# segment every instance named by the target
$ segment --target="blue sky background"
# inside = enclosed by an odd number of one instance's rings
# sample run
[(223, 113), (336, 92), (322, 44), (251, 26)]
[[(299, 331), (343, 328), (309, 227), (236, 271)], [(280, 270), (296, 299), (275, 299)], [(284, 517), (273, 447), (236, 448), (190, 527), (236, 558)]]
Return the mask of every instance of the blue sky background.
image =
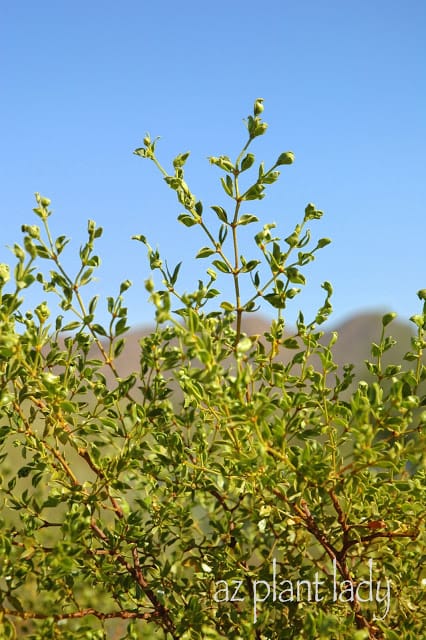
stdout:
[[(134, 283), (126, 298), (132, 325), (149, 322), (153, 314), (142, 282), (149, 276), (144, 247), (129, 238), (142, 232), (172, 265), (183, 259), (181, 290), (195, 289), (199, 275), (192, 257), (206, 242), (198, 228), (188, 230), (175, 221), (182, 210), (153, 165), (131, 154), (147, 132), (162, 136), (157, 150), (165, 165), (180, 152), (191, 150), (186, 173), (188, 182), (206, 207), (227, 202), (218, 185), (220, 172), (206, 161), (207, 155), (237, 155), (246, 138), (243, 120), (251, 111), (254, 98), (264, 97), (268, 133), (252, 146), (257, 158), (271, 164), (282, 151), (294, 150), (297, 162), (283, 169), (282, 176), (259, 206), (247, 208), (260, 216), (262, 223), (276, 221), (280, 235), (287, 236), (303, 215), (305, 205), (311, 201), (326, 212), (322, 221), (312, 224), (313, 237), (330, 236), (333, 241), (306, 270), (308, 285), (286, 314), (291, 323), (301, 307), (309, 320), (324, 297), (319, 283), (327, 279), (334, 285), (334, 325), (358, 310), (395, 310), (403, 319), (420, 310), (416, 290), (425, 288), (426, 116), (426, 4), (421, 0), (300, 1), (272, 0), (264, 5), (254, 1), (162, 2), (92, 0), (67, 2), (41, 0), (2, 3), (0, 17), (0, 180), (2, 185), (0, 261), (13, 262), (6, 247), (19, 239), (21, 223), (37, 223), (33, 212), (35, 190), (51, 198), (54, 212), (51, 222), (54, 233), (72, 236), (66, 260), (72, 271), (77, 263), (73, 258), (84, 239), (88, 217), (106, 229), (98, 247), (103, 261), (97, 284), (87, 294), (115, 295), (120, 282), (129, 277)], [(25, 309), (47, 297), (38, 291), (29, 296)], [(107, 317), (100, 302), (100, 320)], [(232, 289), (223, 282), (228, 298)]]

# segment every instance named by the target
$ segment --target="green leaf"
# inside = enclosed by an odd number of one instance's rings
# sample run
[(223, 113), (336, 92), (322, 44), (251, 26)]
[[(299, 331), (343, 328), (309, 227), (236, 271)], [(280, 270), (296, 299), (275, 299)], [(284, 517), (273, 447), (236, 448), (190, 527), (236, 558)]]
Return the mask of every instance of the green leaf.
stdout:
[(146, 245), (147, 244), (147, 240), (145, 236), (141, 234), (137, 235), (135, 235), (130, 238), (136, 240), (140, 242), (141, 242)]
[(45, 259), (49, 259), (51, 256), (51, 255), (48, 249), (41, 245), (37, 245), (35, 246), (38, 257)]
[(277, 181), (280, 175), (280, 171), (270, 171), (263, 177), (262, 182), (264, 184), (272, 184)]
[(231, 312), (235, 310), (235, 306), (231, 303), (226, 301), (223, 301), (220, 305), (220, 307), (226, 311), (227, 311)]
[(196, 258), (205, 258), (210, 256), (216, 253), (216, 251), (209, 247), (202, 247), (198, 252), (196, 256)]
[(296, 295), (300, 293), (301, 289), (299, 288), (291, 288), (287, 290), (286, 294), (287, 298), (291, 299), (295, 297)]
[(233, 164), (228, 156), (221, 156), (219, 157), (210, 157), (209, 159), (210, 163), (215, 165), (227, 172), (231, 173), (235, 171), (235, 168)]
[(321, 284), (321, 288), (322, 288), (327, 292), (328, 296), (331, 296), (333, 292), (333, 289), (331, 283), (327, 281), (325, 281)]
[(124, 317), (118, 320), (115, 326), (115, 335), (117, 336), (121, 335), (129, 330), (129, 328), (126, 323), (127, 323), (127, 319), (128, 318)]
[(218, 239), (220, 246), (222, 246), (228, 234), (228, 227), (224, 224), (222, 224), (219, 230)]
[(231, 271), (227, 264), (224, 262), (220, 260), (214, 260), (212, 263), (218, 270), (224, 273), (230, 273)]
[(281, 294), (269, 293), (271, 294), (268, 294), (264, 295), (264, 299), (269, 303), (275, 308), (280, 309), (284, 309), (286, 305), (285, 301), (285, 297)]
[(170, 283), (173, 287), (175, 285), (178, 278), (179, 273), (182, 263), (183, 262), (179, 262), (176, 266), (170, 278)]
[(121, 338), (113, 343), (113, 357), (116, 358), (121, 354), (125, 346), (126, 342), (125, 338)]
[(252, 345), (250, 338), (246, 337), (244, 337), (238, 342), (237, 347), (237, 352), (240, 353), (244, 353), (251, 349)]
[(107, 337), (107, 333), (103, 326), (99, 324), (93, 324), (92, 326), (92, 330), (97, 334), (105, 337), (106, 335)]
[(82, 286), (89, 283), (92, 279), (91, 277), (93, 273), (93, 268), (89, 268), (84, 271), (80, 277), (79, 282), (79, 286)]
[(227, 175), (224, 180), (223, 176), (221, 179), (220, 178), (222, 186), (226, 193), (231, 197), (233, 197), (233, 185), (232, 178), (228, 175)]
[(322, 238), (320, 239), (319, 239), (317, 244), (317, 248), (322, 248), (330, 244), (331, 243), (331, 239), (327, 238)]
[(249, 201), (258, 199), (259, 200), (264, 198), (264, 188), (263, 184), (257, 183), (251, 187), (247, 190), (241, 198), (242, 200)]
[(255, 215), (249, 214), (244, 214), (238, 219), (237, 224), (240, 225), (247, 225), (258, 221), (258, 219)]
[(286, 348), (291, 349), (295, 349), (300, 348), (300, 343), (294, 338), (288, 338), (283, 341), (283, 346)]
[(243, 159), (241, 163), (241, 171), (243, 172), (249, 169), (253, 164), (255, 160), (255, 156), (251, 153), (248, 153)]
[(221, 222), (227, 223), (228, 221), (227, 213), (226, 212), (223, 208), (219, 206), (214, 205), (210, 207), (216, 214)]
[(244, 273), (248, 273), (252, 271), (254, 269), (260, 264), (260, 261), (258, 260), (252, 260), (247, 262), (246, 262), (241, 269), (241, 272)]
[(306, 206), (305, 210), (305, 214), (304, 221), (316, 219), (320, 219), (323, 215), (322, 211), (316, 209), (315, 205), (311, 203), (310, 203)]
[(186, 152), (186, 153), (179, 154), (173, 161), (173, 167), (176, 169), (183, 167), (186, 161), (190, 154), (190, 152)]
[(69, 323), (62, 327), (62, 331), (64, 332), (68, 332), (73, 331), (81, 326), (79, 321), (73, 321)]
[(199, 222), (196, 220), (191, 216), (183, 213), (178, 216), (177, 220), (186, 226), (186, 227), (190, 227), (195, 226)]
[(284, 270), (285, 274), (291, 283), (300, 284), (306, 284), (306, 280), (304, 276), (300, 272), (299, 270), (294, 267), (289, 267)]
[(291, 247), (293, 247), (297, 246), (299, 238), (299, 233), (298, 231), (294, 231), (292, 234), (284, 239), (287, 244)]

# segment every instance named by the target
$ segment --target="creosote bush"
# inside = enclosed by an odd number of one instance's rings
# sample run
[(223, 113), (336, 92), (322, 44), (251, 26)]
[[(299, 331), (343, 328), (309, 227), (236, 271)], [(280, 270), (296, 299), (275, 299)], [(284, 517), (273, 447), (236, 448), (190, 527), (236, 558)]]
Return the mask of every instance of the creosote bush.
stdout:
[[(325, 301), (311, 321), (300, 312), (294, 331), (285, 324), (285, 310), (305, 284), (304, 268), (329, 241), (326, 237), (312, 244), (309, 227), (323, 213), (309, 203), (299, 223), (285, 235), (250, 213), (250, 203), (261, 198), (295, 156), (282, 152), (270, 168), (256, 162), (251, 143), (266, 132), (261, 98), (246, 122), (247, 140), (235, 161), (224, 155), (209, 160), (220, 172), (226, 202), (206, 209), (185, 181), (184, 168), (188, 152), (175, 157), (171, 174), (158, 161), (156, 142), (147, 135), (135, 154), (154, 163), (184, 210), (177, 220), (206, 238), (196, 257), (208, 264), (192, 293), (179, 290), (179, 264), (172, 270), (142, 234), (134, 237), (146, 247), (152, 275), (145, 284), (155, 310), (156, 328), (140, 341), (139, 368), (122, 379), (115, 364), (126, 345), (127, 315), (124, 298), (131, 282), (122, 282), (118, 295), (107, 299), (109, 324), (96, 322), (97, 297), (85, 300), (84, 287), (92, 281), (99, 260), (94, 247), (103, 230), (89, 220), (87, 243), (79, 249), (80, 269), (71, 276), (60, 261), (68, 241), (66, 235), (53, 238), (49, 227), (50, 201), (36, 193), (38, 225), (22, 225), (23, 242), (13, 246), (14, 265), (0, 264), (0, 439), (1, 443), (0, 638), (57, 639), (318, 639), (420, 639), (425, 626), (425, 394), (425, 368), (426, 289), (418, 293), (423, 308), (411, 320), (416, 328), (404, 362), (383, 366), (383, 354), (395, 345), (389, 332), (395, 313), (383, 316), (381, 335), (366, 366), (371, 377), (354, 385), (351, 365), (339, 371), (332, 355), (337, 334), (325, 345), (320, 327), (331, 313), (332, 284), (324, 282)], [(256, 311), (260, 303), (272, 305), (276, 316), (263, 336), (244, 334), (244, 317)], [(24, 290), (41, 283), (46, 299), (31, 312), (21, 312)], [(229, 277), (236, 295), (230, 300), (222, 299), (218, 282)], [(255, 228), (253, 246), (238, 245), (242, 226)], [(53, 319), (49, 307), (51, 296), (57, 296), (64, 313)], [(107, 383), (106, 369), (115, 381)]]

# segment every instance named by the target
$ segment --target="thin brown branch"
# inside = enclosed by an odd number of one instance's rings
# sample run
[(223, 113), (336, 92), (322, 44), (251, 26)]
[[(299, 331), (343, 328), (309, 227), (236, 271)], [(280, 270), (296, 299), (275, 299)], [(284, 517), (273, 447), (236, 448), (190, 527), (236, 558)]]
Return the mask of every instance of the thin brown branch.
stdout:
[(147, 621), (158, 620), (158, 612), (147, 612), (123, 610), (107, 613), (91, 608), (84, 609), (68, 613), (46, 614), (28, 611), (20, 611), (2, 608), (1, 613), (6, 616), (16, 617), (25, 620), (34, 619), (43, 620), (52, 619), (56, 621), (70, 619), (79, 619), (91, 615), (101, 620), (112, 619), (141, 619)]
[[(156, 612), (158, 618), (162, 619), (163, 627), (171, 634), (172, 638), (177, 639), (175, 632), (175, 627), (171, 619), (167, 608), (161, 603), (145, 578), (141, 568), (137, 547), (134, 547), (132, 551), (133, 563), (133, 567), (123, 555), (119, 553), (115, 553), (111, 549), (111, 553), (116, 559), (128, 572), (139, 585), (153, 606)], [(94, 532), (104, 543), (108, 541), (107, 536), (92, 519), (91, 527)]]

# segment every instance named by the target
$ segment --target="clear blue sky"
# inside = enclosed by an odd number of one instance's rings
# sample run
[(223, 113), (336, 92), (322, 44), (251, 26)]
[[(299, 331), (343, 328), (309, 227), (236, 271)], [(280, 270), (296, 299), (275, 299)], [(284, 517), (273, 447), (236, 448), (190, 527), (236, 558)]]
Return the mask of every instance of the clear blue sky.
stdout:
[[(426, 286), (425, 250), (426, 156), (426, 4), (421, 0), (298, 1), (276, 0), (263, 4), (249, 0), (202, 2), (86, 1), (2, 2), (0, 21), (0, 180), (2, 185), (0, 261), (11, 261), (6, 245), (19, 240), (21, 223), (35, 223), (33, 194), (36, 190), (52, 199), (54, 232), (73, 237), (67, 254), (77, 253), (84, 236), (88, 217), (106, 229), (98, 248), (103, 261), (96, 288), (103, 297), (116, 293), (120, 281), (128, 277), (135, 283), (127, 296), (131, 323), (140, 325), (153, 317), (142, 282), (149, 274), (143, 246), (129, 239), (132, 234), (144, 233), (172, 266), (183, 258), (181, 289), (195, 289), (198, 277), (192, 257), (206, 243), (199, 231), (187, 230), (175, 221), (181, 209), (153, 166), (132, 154), (146, 132), (161, 136), (158, 152), (165, 164), (181, 151), (191, 150), (186, 178), (206, 207), (225, 202), (217, 186), (219, 171), (208, 164), (207, 155), (236, 154), (245, 139), (244, 117), (251, 111), (254, 98), (263, 97), (269, 132), (253, 146), (258, 159), (272, 162), (281, 151), (294, 150), (297, 163), (283, 168), (282, 177), (256, 209), (263, 222), (276, 221), (283, 236), (288, 235), (310, 201), (326, 212), (322, 221), (312, 225), (313, 237), (330, 236), (333, 241), (307, 270), (308, 287), (287, 312), (292, 322), (301, 306), (309, 320), (322, 298), (321, 282), (326, 279), (334, 284), (334, 324), (361, 309), (395, 310), (403, 318), (418, 312), (420, 305), (415, 291)], [(27, 303), (47, 297), (41, 291)]]

